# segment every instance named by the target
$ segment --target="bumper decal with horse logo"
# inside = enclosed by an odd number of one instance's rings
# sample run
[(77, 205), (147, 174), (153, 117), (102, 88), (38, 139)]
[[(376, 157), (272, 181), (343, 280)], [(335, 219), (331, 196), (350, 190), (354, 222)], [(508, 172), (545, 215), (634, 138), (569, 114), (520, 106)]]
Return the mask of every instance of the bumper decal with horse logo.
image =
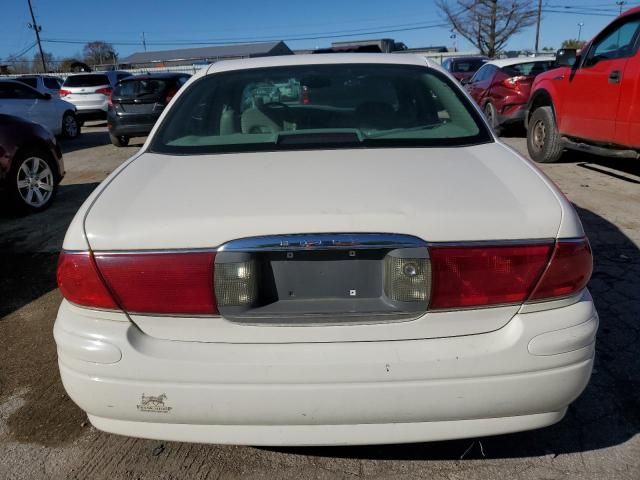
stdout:
[(158, 396), (147, 396), (142, 392), (141, 398), (141, 402), (137, 405), (137, 409), (140, 411), (162, 413), (167, 413), (173, 408), (165, 405), (165, 400), (167, 400), (167, 395), (164, 393)]

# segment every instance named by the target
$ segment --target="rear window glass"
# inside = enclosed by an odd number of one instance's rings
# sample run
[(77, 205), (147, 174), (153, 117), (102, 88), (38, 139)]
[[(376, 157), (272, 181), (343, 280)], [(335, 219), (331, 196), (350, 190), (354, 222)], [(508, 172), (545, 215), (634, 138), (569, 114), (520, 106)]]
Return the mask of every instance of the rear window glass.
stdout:
[(17, 78), (16, 80), (21, 82), (34, 88), (37, 88), (37, 79), (35, 78)]
[(93, 74), (91, 75), (75, 75), (67, 77), (64, 83), (64, 86), (71, 87), (92, 87), (96, 86), (109, 85), (109, 81), (106, 75)]
[(312, 148), (338, 148), (400, 146), (443, 146), (464, 145), (490, 141), (490, 136), (479, 116), (458, 88), (446, 76), (424, 67), (405, 65), (367, 64), (339, 64), (278, 67), (232, 71), (207, 76), (192, 85), (167, 115), (152, 143), (152, 149), (158, 152), (182, 154)]
[(58, 80), (50, 77), (45, 77), (43, 80), (46, 88), (51, 89), (57, 90), (60, 89), (60, 84)]
[(459, 60), (454, 62), (452, 71), (458, 73), (472, 73), (476, 71), (488, 61), (484, 59), (471, 59), (469, 60)]
[(113, 97), (134, 97), (155, 96), (163, 94), (163, 93), (167, 87), (168, 80), (150, 79), (142, 79), (138, 80), (128, 80), (118, 83), (114, 90)]
[(550, 61), (536, 62), (531, 62), (519, 64), (503, 67), (502, 69), (507, 75), (514, 76), (535, 76), (548, 70), (552, 69), (556, 67), (555, 61), (551, 60)]

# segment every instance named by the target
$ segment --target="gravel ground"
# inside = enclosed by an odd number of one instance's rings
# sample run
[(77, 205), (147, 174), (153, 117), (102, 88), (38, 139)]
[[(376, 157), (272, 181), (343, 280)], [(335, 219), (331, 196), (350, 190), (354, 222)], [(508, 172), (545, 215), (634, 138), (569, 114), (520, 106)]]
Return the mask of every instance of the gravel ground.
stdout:
[[(585, 393), (572, 405), (564, 421), (543, 430), (483, 439), (423, 444), (367, 447), (282, 449), (186, 444), (135, 439), (101, 433), (88, 424), (86, 417), (66, 396), (58, 375), (52, 327), (61, 298), (55, 286), (55, 265), (66, 227), (82, 201), (108, 173), (137, 150), (139, 142), (121, 150), (110, 146), (104, 125), (85, 128), (81, 138), (64, 144), (67, 173), (54, 206), (42, 214), (19, 218), (0, 212), (0, 479), (28, 479), (107, 478), (111, 479), (252, 478), (300, 478), (491, 479), (496, 478), (553, 479), (563, 477), (575, 479), (640, 479), (640, 251), (640, 163), (623, 160), (608, 160), (581, 154), (570, 155), (564, 163), (542, 167), (576, 205), (592, 243), (595, 255), (595, 272), (590, 285), (601, 319), (594, 376)], [(526, 154), (524, 139), (515, 137), (504, 140), (518, 150)]]

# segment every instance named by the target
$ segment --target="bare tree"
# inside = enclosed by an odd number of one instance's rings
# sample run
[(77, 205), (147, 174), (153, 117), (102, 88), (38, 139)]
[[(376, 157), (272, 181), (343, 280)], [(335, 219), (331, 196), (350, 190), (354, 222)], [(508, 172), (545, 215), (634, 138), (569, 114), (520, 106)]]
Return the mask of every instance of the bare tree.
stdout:
[(84, 60), (87, 64), (95, 66), (95, 65), (114, 64), (116, 61), (118, 56), (112, 44), (102, 41), (93, 41), (86, 44), (83, 49)]
[(561, 48), (574, 49), (579, 49), (583, 48), (586, 44), (587, 42), (582, 40), (574, 39), (567, 39), (569, 40), (564, 40), (562, 43)]
[(495, 57), (503, 48), (511, 36), (536, 23), (537, 11), (531, 0), (437, 0), (436, 4), (452, 28), (479, 49), (481, 53), (490, 57)]

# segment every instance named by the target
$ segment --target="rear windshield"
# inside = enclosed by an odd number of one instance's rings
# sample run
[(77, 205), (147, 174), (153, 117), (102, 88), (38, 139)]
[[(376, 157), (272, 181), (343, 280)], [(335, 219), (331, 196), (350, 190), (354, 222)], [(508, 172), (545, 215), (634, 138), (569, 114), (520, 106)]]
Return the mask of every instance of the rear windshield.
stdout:
[(473, 73), (477, 71), (480, 67), (484, 65), (487, 61), (486, 59), (467, 59), (465, 60), (456, 60), (453, 64), (452, 71), (458, 73)]
[(377, 64), (339, 64), (277, 67), (226, 72), (207, 76), (190, 86), (166, 116), (153, 140), (151, 150), (162, 153), (183, 154), (314, 148), (337, 148), (403, 146), (445, 146), (466, 145), (491, 141), (491, 137), (479, 116), (458, 88), (447, 77), (425, 67)]
[(554, 60), (547, 61), (543, 61), (523, 63), (504, 67), (502, 69), (508, 76), (535, 76), (548, 70), (555, 68), (556, 64)]
[(16, 78), (16, 80), (22, 83), (30, 86), (34, 88), (37, 88), (37, 78), (26, 78), (22, 77), (20, 78)]
[(115, 97), (126, 98), (155, 97), (163, 94), (167, 88), (169, 80), (164, 79), (138, 79), (134, 80), (126, 80), (118, 83), (114, 90), (113, 95)]
[(109, 85), (109, 81), (107, 75), (94, 74), (89, 75), (75, 75), (67, 77), (64, 83), (64, 86), (69, 87), (92, 87), (105, 85)]

